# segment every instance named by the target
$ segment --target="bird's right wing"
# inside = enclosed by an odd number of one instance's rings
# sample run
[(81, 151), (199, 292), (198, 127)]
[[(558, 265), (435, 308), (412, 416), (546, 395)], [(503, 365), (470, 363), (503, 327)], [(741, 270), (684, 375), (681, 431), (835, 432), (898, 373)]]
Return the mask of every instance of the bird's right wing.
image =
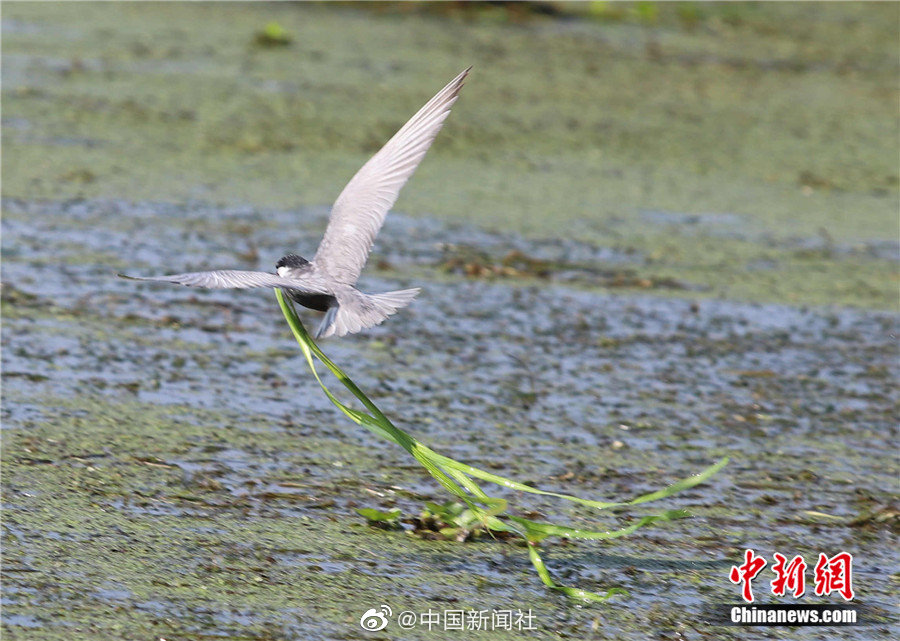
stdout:
[(218, 270), (212, 271), (186, 273), (173, 275), (146, 277), (139, 277), (117, 274), (121, 277), (134, 280), (174, 283), (186, 286), (214, 289), (239, 289), (269, 287), (277, 287), (311, 294), (328, 293), (323, 284), (314, 276), (308, 280), (299, 281), (264, 272), (235, 270)]
[(330, 276), (342, 284), (353, 285), (362, 271), (375, 238), (389, 210), (396, 201), (400, 191), (420, 163), (441, 128), (458, 96), (470, 68), (462, 72), (442, 89), (403, 126), (357, 173), (346, 186), (333, 205), (328, 225), (313, 262)]

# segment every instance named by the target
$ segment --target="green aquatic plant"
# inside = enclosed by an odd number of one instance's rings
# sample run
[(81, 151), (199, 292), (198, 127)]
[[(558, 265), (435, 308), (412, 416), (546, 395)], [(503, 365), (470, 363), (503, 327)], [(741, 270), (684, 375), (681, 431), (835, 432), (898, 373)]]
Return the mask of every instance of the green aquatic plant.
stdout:
[(285, 47), (291, 45), (293, 38), (278, 22), (272, 21), (265, 25), (263, 29), (256, 32), (254, 39), (255, 44), (260, 47)]
[[(600, 510), (618, 507), (633, 506), (661, 499), (700, 484), (728, 464), (725, 457), (700, 473), (657, 491), (623, 502), (602, 502), (539, 489), (474, 467), (439, 454), (394, 425), (342, 370), (327, 357), (312, 339), (301, 322), (292, 304), (276, 289), (277, 300), (314, 376), (331, 402), (349, 418), (381, 437), (402, 447), (448, 491), (461, 501), (464, 506), (430, 504), (427, 508), (432, 514), (443, 518), (455, 532), (478, 528), (494, 533), (520, 537), (526, 542), (530, 559), (544, 585), (572, 597), (592, 601), (604, 601), (617, 594), (628, 594), (622, 588), (613, 588), (602, 594), (576, 588), (557, 585), (553, 580), (538, 551), (538, 545), (543, 539), (553, 536), (571, 539), (604, 540), (625, 536), (648, 524), (690, 516), (685, 510), (669, 510), (657, 515), (644, 516), (629, 526), (616, 530), (597, 531), (580, 529), (528, 519), (511, 513), (508, 500), (488, 495), (475, 480), (483, 481), (521, 492), (556, 497)], [(358, 410), (344, 403), (327, 387), (316, 369), (316, 358), (362, 403), (366, 411)], [(359, 512), (371, 522), (387, 526), (398, 523), (400, 510), (386, 512), (366, 508)]]

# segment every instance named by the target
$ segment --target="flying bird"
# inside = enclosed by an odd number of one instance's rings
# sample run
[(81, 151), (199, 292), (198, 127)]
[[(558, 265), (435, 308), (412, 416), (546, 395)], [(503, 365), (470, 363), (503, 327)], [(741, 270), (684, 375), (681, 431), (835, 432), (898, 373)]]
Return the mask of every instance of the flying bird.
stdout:
[(314, 337), (344, 336), (379, 324), (396, 311), (408, 305), (419, 292), (419, 288), (400, 290), (379, 294), (362, 293), (355, 285), (367, 259), (376, 236), (401, 189), (417, 168), (447, 118), (469, 72), (470, 67), (458, 75), (429, 101), (359, 170), (345, 187), (333, 205), (326, 230), (312, 261), (291, 253), (276, 262), (276, 273), (236, 270), (220, 270), (147, 277), (121, 276), (128, 279), (174, 283), (187, 286), (215, 289), (279, 287), (301, 306), (326, 313)]

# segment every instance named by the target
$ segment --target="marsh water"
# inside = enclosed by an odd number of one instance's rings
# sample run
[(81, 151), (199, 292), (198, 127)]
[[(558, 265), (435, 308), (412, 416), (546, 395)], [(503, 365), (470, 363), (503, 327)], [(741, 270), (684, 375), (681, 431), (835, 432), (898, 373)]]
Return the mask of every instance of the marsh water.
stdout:
[[(543, 588), (523, 548), (507, 540), (441, 541), (369, 526), (356, 508), (400, 509), (408, 517), (449, 497), (406, 453), (345, 419), (318, 389), (270, 291), (204, 291), (131, 282), (115, 277), (221, 267), (269, 270), (288, 251), (311, 257), (327, 221), (329, 191), (366, 156), (365, 147), (327, 157), (317, 172), (289, 185), (282, 177), (305, 151), (268, 149), (194, 153), (175, 135), (168, 166), (158, 132), (181, 127), (173, 97), (230, 69), (230, 43), (246, 5), (197, 32), (177, 55), (155, 52), (172, 16), (183, 19), (199, 9), (128, 7), (114, 19), (88, 3), (81, 18), (62, 5), (4, 7), (4, 94), (3, 303), (3, 632), (10, 639), (133, 638), (206, 639), (447, 638), (437, 627), (361, 632), (364, 611), (532, 610), (535, 638), (746, 638), (748, 629), (710, 626), (700, 614), (706, 605), (739, 600), (727, 574), (747, 547), (764, 556), (852, 552), (857, 602), (872, 607), (871, 624), (841, 629), (841, 639), (889, 638), (896, 562), (897, 315), (893, 306), (898, 249), (890, 212), (898, 201), (876, 158), (841, 188), (790, 184), (754, 188), (770, 213), (704, 203), (688, 210), (678, 186), (592, 210), (593, 183), (548, 149), (509, 162), (527, 167), (546, 152), (547, 165), (514, 179), (497, 168), (457, 189), (440, 176), (466, 177), (465, 158), (491, 152), (468, 127), (489, 126), (462, 100), (445, 133), (451, 151), (430, 158), (384, 226), (360, 286), (370, 292), (420, 285), (419, 299), (378, 328), (321, 346), (399, 426), (446, 455), (540, 487), (602, 500), (628, 499), (691, 475), (727, 454), (732, 462), (709, 482), (656, 504), (605, 515), (550, 499), (499, 491), (522, 512), (594, 529), (623, 527), (642, 515), (683, 507), (693, 514), (607, 543), (546, 540), (541, 549), (557, 582), (599, 591), (620, 586), (631, 593), (602, 605), (579, 604)], [(384, 37), (413, 21), (438, 32), (438, 19), (406, 16), (265, 7), (296, 34), (315, 37), (304, 25)], [(531, 26), (473, 25), (466, 51), (488, 46), (475, 35), (496, 32), (510, 51), (530, 29), (563, 51), (585, 40), (585, 27), (541, 22)], [(90, 90), (126, 71), (169, 87), (155, 103), (128, 106), (127, 85), (87, 105)], [(834, 639), (834, 628), (754, 628), (762, 638)], [(537, 198), (538, 183), (582, 186), (563, 213), (563, 194)], [(607, 25), (605, 48), (628, 50), (631, 25)], [(738, 202), (750, 178), (714, 178), (726, 201)], [(521, 638), (521, 631), (466, 631), (466, 638)], [(673, 169), (668, 165), (633, 169), (661, 184)], [(260, 76), (282, 67), (260, 53), (250, 55)], [(792, 602), (769, 594), (768, 577), (753, 584), (762, 602)], [(767, 217), (796, 202), (787, 230)], [(207, 168), (207, 182), (177, 164), (192, 159)], [(319, 45), (300, 37), (298, 46), (314, 64)], [(327, 168), (335, 185), (310, 185)], [(290, 92), (275, 81), (254, 91)], [(632, 164), (605, 185), (629, 180)], [(146, 139), (146, 157), (126, 154)], [(497, 65), (515, 63), (495, 50)]]
[[(252, 226), (255, 252), (268, 257), (315, 245), (328, 212), (231, 210), (101, 201), (29, 204), (5, 202), (4, 237), (18, 241), (4, 250), (4, 423), (7, 429), (6, 579), (23, 592), (7, 605), (31, 613), (33, 626), (63, 631), (103, 604), (136, 612), (148, 623), (187, 633), (293, 629), (312, 636), (337, 633), (357, 612), (336, 595), (355, 590), (354, 604), (425, 610), (433, 604), (533, 608), (549, 630), (597, 617), (616, 631), (620, 614), (575, 609), (545, 593), (520, 548), (497, 542), (443, 544), (368, 528), (353, 507), (398, 508), (415, 515), (425, 500), (442, 502), (441, 490), (405, 453), (342, 418), (315, 386), (269, 292), (205, 292), (119, 280), (116, 270), (155, 274), (177, 264), (266, 267), (262, 260), (244, 260), (232, 223)], [(813, 555), (820, 549), (853, 549), (858, 589), (885, 591), (894, 549), (888, 531), (847, 522), (886, 505), (883, 491), (894, 483), (892, 377), (895, 316), (847, 309), (822, 310), (614, 293), (533, 279), (471, 280), (449, 277), (428, 279), (417, 303), (371, 333), (323, 346), (398, 423), (434, 447), (456, 458), (549, 488), (610, 500), (637, 495), (689, 475), (727, 453), (734, 461), (710, 483), (666, 501), (666, 507), (688, 507), (697, 516), (610, 544), (547, 545), (550, 566), (570, 583), (629, 589), (628, 618), (657, 607), (664, 618), (707, 601), (728, 600), (727, 570), (741, 546)], [(371, 291), (422, 282), (412, 275), (441, 266), (462, 241), (503, 256), (514, 250), (550, 256), (561, 248), (393, 214), (378, 244), (383, 263), (364, 282)], [(519, 504), (553, 518), (598, 523), (588, 513), (526, 496)], [(592, 248), (573, 242), (566, 252), (592, 260)], [(774, 538), (768, 520), (780, 523)], [(284, 602), (269, 602), (274, 589)]]

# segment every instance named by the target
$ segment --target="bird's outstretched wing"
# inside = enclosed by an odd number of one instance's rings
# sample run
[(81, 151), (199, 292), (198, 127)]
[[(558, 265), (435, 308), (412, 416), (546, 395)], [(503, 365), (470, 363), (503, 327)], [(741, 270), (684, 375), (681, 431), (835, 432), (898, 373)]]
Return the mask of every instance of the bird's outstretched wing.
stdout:
[(317, 278), (305, 279), (301, 281), (284, 278), (277, 275), (264, 272), (233, 270), (210, 271), (148, 277), (139, 277), (117, 274), (121, 277), (134, 280), (174, 283), (187, 286), (214, 289), (240, 289), (266, 287), (278, 287), (312, 294), (329, 292), (324, 287), (324, 283), (319, 283)]
[(351, 285), (356, 282), (366, 262), (370, 249), (387, 213), (395, 202), (401, 189), (416, 169), (438, 133), (461, 89), (469, 67), (450, 82), (423, 107), (360, 169), (346, 186), (333, 205), (328, 226), (314, 258), (315, 265), (340, 283)]

